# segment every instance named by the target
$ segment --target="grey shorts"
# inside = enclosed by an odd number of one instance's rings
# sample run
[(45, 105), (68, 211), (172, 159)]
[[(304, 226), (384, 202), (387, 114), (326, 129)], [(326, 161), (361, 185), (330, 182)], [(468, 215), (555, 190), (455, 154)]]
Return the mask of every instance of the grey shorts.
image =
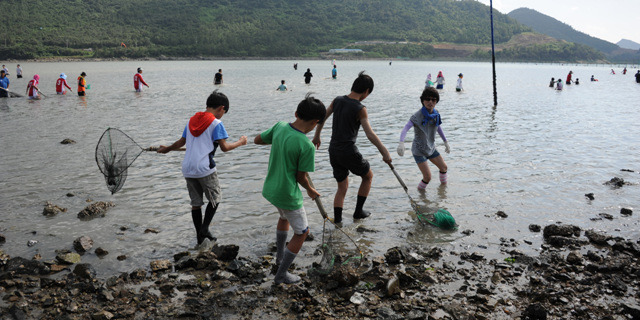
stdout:
[(203, 197), (203, 193), (212, 205), (219, 203), (221, 199), (221, 190), (219, 182), (217, 175), (217, 171), (207, 176), (200, 178), (186, 178), (187, 187), (191, 201), (191, 206), (195, 207), (199, 207), (204, 205)]
[(295, 234), (299, 235), (303, 234), (307, 231), (308, 227), (308, 223), (306, 213), (304, 207), (294, 210), (288, 210), (276, 207), (280, 215), (280, 218), (288, 221)]

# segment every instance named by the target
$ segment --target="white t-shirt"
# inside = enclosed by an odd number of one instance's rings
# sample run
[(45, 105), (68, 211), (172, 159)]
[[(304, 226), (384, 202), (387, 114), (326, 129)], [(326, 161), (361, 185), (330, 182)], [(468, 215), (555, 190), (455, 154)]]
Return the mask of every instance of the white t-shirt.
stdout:
[(185, 178), (202, 178), (216, 172), (215, 162), (213, 158), (217, 147), (216, 141), (228, 138), (228, 134), (220, 119), (215, 119), (203, 133), (197, 137), (193, 136), (188, 128), (188, 123), (181, 137), (186, 138), (186, 147), (185, 156), (182, 163), (182, 173)]

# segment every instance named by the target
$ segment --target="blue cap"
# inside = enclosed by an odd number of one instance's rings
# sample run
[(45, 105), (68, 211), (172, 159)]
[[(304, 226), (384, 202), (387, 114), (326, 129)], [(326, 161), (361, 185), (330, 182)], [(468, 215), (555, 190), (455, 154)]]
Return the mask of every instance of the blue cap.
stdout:
[(60, 76), (60, 78), (65, 79), (68, 77), (63, 73), (61, 73)]

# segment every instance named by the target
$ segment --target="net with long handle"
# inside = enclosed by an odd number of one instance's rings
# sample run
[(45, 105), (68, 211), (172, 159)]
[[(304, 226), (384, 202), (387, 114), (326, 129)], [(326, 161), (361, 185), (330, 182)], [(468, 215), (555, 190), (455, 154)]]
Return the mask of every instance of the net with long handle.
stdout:
[(101, 136), (96, 147), (95, 154), (96, 163), (104, 176), (109, 190), (113, 194), (121, 189), (127, 177), (127, 170), (142, 152), (147, 151), (137, 144), (133, 139), (117, 128), (108, 128)]
[[(361, 249), (353, 239), (340, 227), (333, 222), (328, 216), (319, 196), (314, 199), (321, 214), (324, 219), (323, 223), (322, 244), (319, 250), (322, 254), (320, 262), (313, 264), (311, 272), (320, 275), (325, 275), (331, 273), (336, 266), (352, 266), (356, 268), (360, 267), (364, 256)], [(327, 231), (327, 221), (336, 228), (332, 231)], [(342, 241), (336, 233), (344, 235), (350, 242)], [(311, 187), (315, 188), (310, 177), (307, 172), (307, 178)], [(326, 239), (325, 236), (326, 233), (330, 234)], [(354, 247), (350, 248), (351, 244)]]
[(447, 210), (443, 209), (439, 209), (436, 213), (432, 215), (424, 214), (420, 209), (417, 203), (413, 199), (409, 193), (406, 185), (391, 163), (388, 163), (389, 166), (404, 190), (408, 197), (410, 201), (412, 207), (415, 212), (418, 221), (424, 225), (430, 224), (445, 230), (453, 229), (457, 229), (457, 225), (454, 218)]

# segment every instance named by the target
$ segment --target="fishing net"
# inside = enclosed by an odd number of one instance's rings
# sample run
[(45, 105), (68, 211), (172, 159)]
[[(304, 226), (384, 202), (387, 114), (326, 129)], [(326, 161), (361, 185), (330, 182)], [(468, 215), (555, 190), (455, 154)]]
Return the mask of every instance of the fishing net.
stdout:
[(443, 209), (439, 209), (437, 212), (431, 215), (427, 215), (423, 214), (418, 211), (416, 213), (418, 220), (423, 223), (428, 223), (437, 227), (447, 230), (456, 229), (457, 225), (453, 217), (447, 210)]
[[(320, 262), (314, 263), (311, 267), (310, 274), (314, 274), (320, 276), (327, 275), (338, 268), (347, 267), (359, 268), (361, 264), (364, 256), (361, 250), (355, 241), (339, 226), (329, 219), (319, 196), (313, 201), (315, 201), (321, 214), (324, 219), (322, 237), (322, 243), (315, 254), (322, 254)], [(334, 226), (334, 230), (327, 230), (327, 221)], [(315, 188), (308, 173), (307, 178), (311, 186)]]
[(126, 181), (127, 175), (127, 170), (140, 154), (146, 150), (141, 147), (131, 138), (123, 132), (115, 128), (108, 128), (101, 136), (96, 147), (95, 158), (98, 166), (105, 178), (109, 191), (113, 194), (120, 190)]
[[(333, 271), (343, 268), (360, 268), (364, 256), (360, 249), (355, 242), (344, 230), (337, 226), (336, 229), (329, 231), (326, 228), (326, 222), (331, 220), (326, 219), (323, 228), (323, 240), (321, 245), (315, 253), (323, 255), (318, 263), (312, 263), (310, 273), (320, 276), (329, 274)], [(324, 238), (326, 234), (328, 237)]]
[(409, 199), (412, 207), (418, 219), (423, 225), (430, 224), (443, 229), (456, 229), (457, 225), (454, 218), (448, 211), (444, 209), (440, 209), (434, 214), (423, 214), (420, 209), (417, 203), (413, 199), (409, 193), (406, 185), (391, 163), (388, 163), (389, 166), (399, 182), (403, 188)]

